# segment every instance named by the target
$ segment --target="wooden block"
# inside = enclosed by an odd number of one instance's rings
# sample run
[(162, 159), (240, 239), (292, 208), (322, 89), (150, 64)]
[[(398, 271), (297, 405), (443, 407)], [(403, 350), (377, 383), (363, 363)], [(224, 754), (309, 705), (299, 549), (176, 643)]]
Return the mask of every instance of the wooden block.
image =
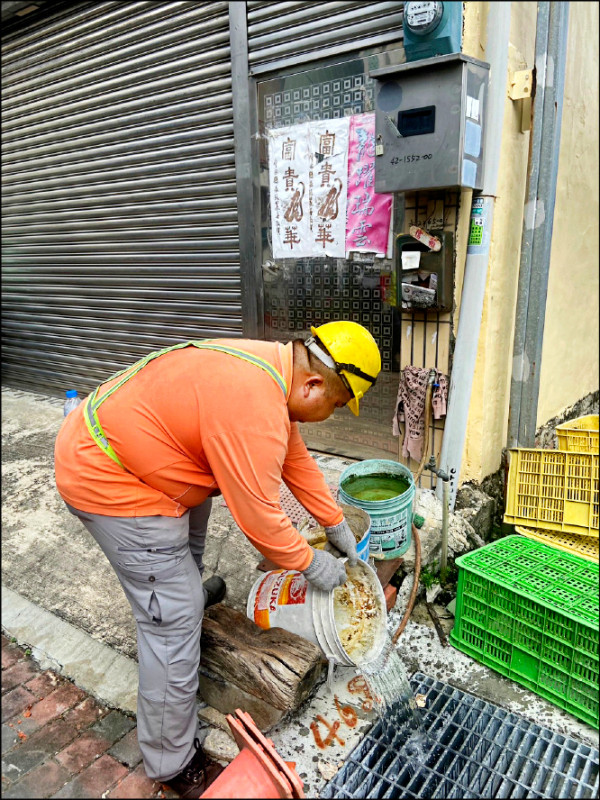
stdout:
[(217, 604), (206, 611), (202, 627), (201, 650), (201, 667), (207, 670), (214, 676), (241, 688), (246, 692), (264, 700), (277, 709), (291, 710), (299, 706), (309, 695), (320, 676), (323, 668), (323, 654), (318, 646), (295, 634), (279, 628), (263, 630), (243, 614), (222, 604)]
[(269, 730), (281, 720), (287, 711), (279, 709), (262, 699), (253, 695), (221, 677), (215, 677), (201, 666), (199, 672), (199, 694), (211, 709), (215, 709), (223, 715), (232, 714), (239, 708), (251, 714), (260, 730), (264, 732)]

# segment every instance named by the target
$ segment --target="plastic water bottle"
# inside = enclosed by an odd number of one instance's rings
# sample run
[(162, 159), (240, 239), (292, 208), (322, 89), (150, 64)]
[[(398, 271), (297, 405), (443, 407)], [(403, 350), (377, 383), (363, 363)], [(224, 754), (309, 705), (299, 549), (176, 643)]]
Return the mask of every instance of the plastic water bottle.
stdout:
[(64, 415), (65, 417), (73, 410), (83, 401), (79, 398), (76, 390), (66, 390), (66, 399), (64, 405)]

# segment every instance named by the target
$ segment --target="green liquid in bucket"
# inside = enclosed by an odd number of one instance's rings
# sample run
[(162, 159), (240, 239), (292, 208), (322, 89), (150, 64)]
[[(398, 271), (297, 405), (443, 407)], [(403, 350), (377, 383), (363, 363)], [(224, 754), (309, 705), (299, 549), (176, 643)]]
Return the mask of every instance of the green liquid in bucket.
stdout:
[(376, 474), (375, 475), (353, 476), (342, 483), (342, 489), (348, 495), (358, 500), (365, 502), (372, 502), (388, 500), (403, 494), (410, 488), (408, 482), (402, 478), (394, 475)]

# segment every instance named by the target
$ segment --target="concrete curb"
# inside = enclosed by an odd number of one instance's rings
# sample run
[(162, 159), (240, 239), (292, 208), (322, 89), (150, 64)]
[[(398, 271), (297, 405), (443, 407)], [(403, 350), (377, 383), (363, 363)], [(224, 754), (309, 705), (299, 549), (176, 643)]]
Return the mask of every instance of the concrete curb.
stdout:
[(134, 660), (118, 653), (62, 619), (31, 602), (8, 587), (2, 586), (2, 626), (8, 637), (14, 637), (19, 645), (30, 646), (33, 655), (43, 669), (52, 669), (70, 679), (78, 686), (107, 704), (127, 712), (136, 713), (138, 681), (138, 667)]

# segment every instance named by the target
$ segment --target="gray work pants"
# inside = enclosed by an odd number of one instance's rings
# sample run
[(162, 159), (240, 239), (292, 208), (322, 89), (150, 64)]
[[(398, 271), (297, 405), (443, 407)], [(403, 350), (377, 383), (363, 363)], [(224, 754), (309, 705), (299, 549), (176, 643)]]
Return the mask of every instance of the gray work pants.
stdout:
[(194, 739), (198, 734), (197, 695), (201, 629), (205, 600), (202, 584), (202, 561), (208, 520), (212, 502), (209, 497), (202, 505), (192, 509), (179, 518), (160, 516), (136, 517), (114, 517), (87, 513), (67, 505), (68, 509), (79, 518), (108, 558), (118, 577), (136, 619), (139, 669), (137, 720), (138, 740), (148, 778), (167, 780), (180, 772), (195, 754)]

